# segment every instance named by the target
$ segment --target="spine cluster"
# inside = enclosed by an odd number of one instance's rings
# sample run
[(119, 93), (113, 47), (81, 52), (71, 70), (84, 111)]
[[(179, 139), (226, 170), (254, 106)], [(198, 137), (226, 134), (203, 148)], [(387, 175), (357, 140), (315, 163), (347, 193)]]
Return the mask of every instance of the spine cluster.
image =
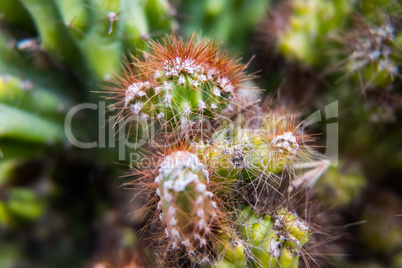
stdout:
[(196, 44), (194, 37), (186, 44), (176, 37), (164, 40), (164, 45), (157, 43), (151, 43), (151, 51), (146, 62), (127, 62), (126, 69), (126, 75), (119, 78), (117, 88), (112, 87), (111, 91), (119, 93), (116, 99), (118, 105), (123, 113), (131, 115), (146, 122), (155, 120), (163, 127), (171, 132), (188, 132), (200, 126), (214, 122), (226, 110), (231, 109), (237, 99), (237, 92), (242, 82), (246, 81), (246, 77), (242, 72), (242, 66), (236, 62), (228, 59), (225, 53), (221, 53), (215, 44), (205, 41)]

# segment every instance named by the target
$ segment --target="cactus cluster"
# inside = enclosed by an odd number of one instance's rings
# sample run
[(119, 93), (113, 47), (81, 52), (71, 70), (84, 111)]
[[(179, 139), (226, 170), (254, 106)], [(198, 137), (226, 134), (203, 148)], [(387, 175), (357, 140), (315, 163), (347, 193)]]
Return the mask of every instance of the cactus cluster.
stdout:
[[(308, 161), (306, 143), (312, 140), (310, 136), (301, 132), (300, 125), (295, 117), (282, 111), (271, 110), (247, 103), (245, 97), (238, 94), (239, 90), (248, 87), (244, 84), (249, 78), (245, 73), (245, 67), (219, 50), (213, 41), (202, 40), (198, 42), (192, 36), (187, 43), (177, 36), (167, 37), (160, 42), (151, 42), (149, 54), (142, 59), (135, 58), (126, 61), (126, 72), (116, 78), (115, 86), (108, 88), (113, 104), (121, 108), (116, 116), (126, 118), (135, 117), (141, 120), (146, 129), (153, 125), (156, 129), (154, 139), (165, 141), (162, 148), (155, 147), (151, 139), (142, 156), (153, 160), (151, 164), (144, 167), (139, 160), (133, 164), (135, 179), (130, 183), (141, 192), (146, 191), (149, 199), (147, 209), (154, 212), (150, 226), (154, 226), (160, 233), (154, 241), (154, 250), (156, 254), (156, 265), (164, 266), (179, 265), (178, 260), (185, 260), (193, 265), (200, 264), (219, 267), (243, 267), (250, 265), (261, 267), (297, 267), (299, 256), (304, 254), (303, 245), (309, 241), (309, 224), (284, 204), (290, 202), (290, 185), (294, 177), (293, 163)], [(138, 133), (137, 125), (131, 123), (128, 134)], [(314, 154), (309, 152), (309, 157), (313, 158)]]
[[(397, 0), (348, 1), (302, 0), (205, 0), (1, 0), (0, 5), (0, 215), (0, 267), (73, 267), (90, 266), (96, 268), (141, 267), (313, 267), (317, 266), (362, 267), (372, 266), (401, 267), (400, 219), (401, 131), (402, 98), (401, 91), (402, 4)], [(337, 225), (347, 234), (338, 238)], [(237, 57), (232, 51), (245, 55), (245, 61)], [(303, 116), (314, 111), (313, 117), (304, 120)], [(121, 184), (134, 189), (134, 193), (122, 188)], [(324, 152), (331, 160), (321, 158)]]

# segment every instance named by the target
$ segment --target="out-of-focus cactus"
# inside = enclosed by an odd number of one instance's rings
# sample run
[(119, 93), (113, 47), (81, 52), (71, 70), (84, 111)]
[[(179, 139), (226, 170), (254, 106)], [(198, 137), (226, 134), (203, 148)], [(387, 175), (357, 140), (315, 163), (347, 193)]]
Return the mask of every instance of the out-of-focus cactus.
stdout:
[[(384, 18), (371, 21), (367, 18), (363, 17), (355, 24), (355, 26), (342, 42), (347, 48), (348, 61), (346, 65), (347, 72), (357, 76), (364, 89), (371, 88), (381, 88), (392, 84), (395, 79), (400, 79), (399, 69), (402, 63), (401, 59), (402, 55), (402, 42), (400, 37), (402, 33), (398, 25), (400, 19)], [(394, 7), (397, 9), (401, 10), (401, 7)]]
[(16, 106), (21, 109), (50, 117), (54, 117), (64, 109), (63, 105), (63, 101), (61, 97), (51, 91), (40, 88), (34, 88), (33, 83), (28, 80), (22, 80), (21, 78), (5, 74), (5, 75), (0, 76), (0, 99), (1, 103)]
[[(267, 51), (260, 54), (268, 57), (273, 75), (268, 72), (264, 82), (268, 85), (282, 72), (285, 81), (280, 93), (291, 98), (296, 103), (301, 99), (307, 102), (301, 104), (312, 112), (322, 108), (322, 103), (328, 104), (337, 101), (339, 116), (338, 158), (342, 161), (332, 164), (322, 178), (310, 186), (315, 194), (314, 202), (320, 202), (335, 214), (340, 213), (343, 221), (352, 223), (345, 230), (345, 237), (354, 237), (354, 245), (344, 250), (355, 255), (354, 260), (347, 258), (338, 258), (344, 262), (353, 262), (369, 254), (381, 258), (381, 265), (392, 266), (397, 262), (399, 246), (391, 237), (400, 231), (393, 227), (398, 209), (394, 207), (386, 212), (373, 208), (369, 201), (380, 195), (385, 203), (384, 190), (387, 194), (390, 185), (399, 184), (394, 181), (394, 174), (400, 173), (401, 140), (396, 138), (401, 131), (400, 121), (402, 96), (400, 91), (401, 85), (401, 5), (400, 1), (387, 0), (371, 1), (338, 1), (293, 0), (279, 3), (269, 13), (258, 41), (263, 40)], [(319, 126), (324, 132), (329, 130), (327, 121)], [(400, 187), (396, 186), (392, 191), (400, 195)], [(363, 256), (356, 244), (365, 248)], [(393, 202), (389, 202), (380, 209), (385, 210)], [(376, 185), (375, 189), (367, 191), (371, 184)], [(351, 242), (346, 238), (341, 238), (342, 242)], [(361, 234), (357, 240), (356, 230)], [(372, 260), (362, 263), (367, 266)], [(325, 146), (333, 141), (326, 140)], [(395, 245), (393, 249), (387, 245)], [(273, 67), (283, 67), (278, 70)], [(382, 203), (375, 198), (377, 203)]]
[(324, 204), (328, 206), (341, 206), (350, 205), (351, 202), (357, 199), (361, 195), (363, 190), (367, 183), (359, 165), (352, 166), (348, 167), (344, 167), (344, 162), (336, 167), (329, 167), (325, 174), (321, 177), (314, 188), (317, 194)]
[[(395, 1), (386, 1), (382, 5), (392, 11), (387, 14), (373, 3), (356, 4), (343, 0), (329, 2), (312, 0), (290, 0), (279, 4), (271, 12), (261, 30), (262, 35), (259, 39), (271, 46), (275, 42), (274, 49), (290, 61), (295, 61), (308, 66), (322, 66), (333, 72), (338, 70), (338, 65), (346, 66), (342, 71), (346, 73), (345, 77), (351, 74), (359, 74), (360, 81), (364, 87), (368, 84), (379, 87), (391, 84), (396, 77), (401, 75), (397, 72), (401, 56), (400, 34), (398, 12), (402, 7)], [(275, 25), (274, 29), (270, 29), (270, 25)], [(357, 11), (358, 16), (352, 11)]]
[[(352, 2), (344, 0), (329, 1), (309, 0), (291, 0), (282, 4), (287, 6), (283, 11), (282, 18), (275, 14), (278, 19), (285, 20), (283, 28), (277, 34), (277, 47), (280, 52), (287, 57), (293, 60), (297, 60), (310, 65), (322, 64), (326, 62), (327, 55), (322, 54), (331, 42), (331, 34), (334, 34), (340, 27), (346, 23), (346, 15), (352, 10)], [(265, 27), (269, 27), (268, 23)]]
[(35, 0), (33, 1), (22, 1), (23, 5), (27, 9), (34, 20), (35, 25), (40, 35), (40, 42), (42, 47), (53, 57), (57, 60), (65, 62), (71, 67), (75, 67), (74, 71), (78, 74), (84, 74), (88, 73), (87, 64), (82, 57), (82, 55), (77, 45), (72, 38), (66, 26), (62, 22), (59, 11), (56, 6), (54, 1), (47, 1)]
[[(100, 213), (112, 203), (111, 187), (100, 188), (111, 182), (97, 180), (99, 170), (109, 165), (102, 153), (86, 152), (71, 146), (66, 138), (70, 132), (78, 140), (95, 140), (99, 129), (104, 127), (89, 110), (80, 110), (73, 113), (72, 126), (65, 122), (66, 116), (74, 104), (86, 102), (90, 99), (98, 101), (96, 95), (89, 92), (97, 91), (102, 80), (109, 80), (119, 71), (124, 54), (129, 51), (140, 54), (146, 39), (170, 32), (175, 23), (173, 19), (173, 9), (166, 1), (96, 0), (51, 1), (31, 0), (22, 1), (6, 0), (0, 2), (0, 205), (0, 218), (2, 247), (7, 248), (7, 244), (18, 245), (17, 257), (7, 263), (7, 250), (0, 252), (0, 267), (26, 266), (57, 266), (62, 267), (81, 266), (84, 261), (88, 261), (97, 240), (91, 233), (98, 226)], [(25, 249), (30, 242), (40, 245), (33, 251)], [(44, 210), (42, 197), (48, 206)], [(19, 234), (21, 230), (25, 232), (23, 236)], [(102, 199), (97, 195), (102, 192)], [(93, 185), (88, 185), (89, 179)], [(63, 237), (68, 232), (68, 238)]]
[[(50, 54), (56, 61), (60, 61), (68, 65), (71, 69), (81, 80), (87, 86), (95, 87), (98, 80), (109, 80), (119, 69), (123, 53), (128, 49), (144, 49), (144, 41), (155, 31), (170, 31), (174, 23), (169, 12), (172, 8), (169, 4), (161, 1), (129, 1), (125, 0), (95, 1), (88, 2), (79, 0), (67, 2), (58, 0), (46, 1), (32, 1), (22, 1), (23, 6), (18, 8), (25, 8), (32, 17), (40, 37), (40, 48)], [(1, 7), (0, 11), (8, 12), (12, 1), (7, 0)], [(10, 15), (10, 22), (14, 22), (14, 16)], [(9, 16), (5, 16), (6, 21)]]
[(214, 38), (237, 50), (244, 50), (247, 46), (247, 40), (250, 38), (252, 30), (263, 18), (270, 1), (260, 0), (247, 1), (243, 0), (238, 1), (218, 0), (209, 0), (207, 1), (181, 1), (177, 12), (186, 14), (182, 20), (185, 36), (189, 37), (194, 32), (202, 31), (202, 35), (207, 35), (211, 38)]

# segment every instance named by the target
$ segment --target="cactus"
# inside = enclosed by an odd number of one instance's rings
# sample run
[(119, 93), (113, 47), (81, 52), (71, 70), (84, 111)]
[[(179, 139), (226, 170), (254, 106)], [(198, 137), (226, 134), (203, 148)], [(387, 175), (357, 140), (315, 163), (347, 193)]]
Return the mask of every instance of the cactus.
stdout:
[(307, 134), (302, 134), (294, 116), (290, 116), (285, 113), (290, 110), (282, 111), (272, 109), (271, 111), (259, 112), (252, 117), (252, 122), (248, 121), (249, 116), (241, 115), (233, 125), (237, 127), (231, 131), (228, 124), (222, 124), (207, 143), (193, 143), (200, 158), (204, 159), (215, 172), (214, 179), (218, 192), (225, 196), (232, 195), (238, 190), (246, 200), (254, 205), (256, 209), (261, 206), (265, 209), (281, 199), (287, 196), (286, 191), (294, 177), (294, 165), (300, 163), (307, 162), (317, 156), (306, 150), (306, 145), (311, 143), (311, 136)]
[[(402, 131), (396, 120), (400, 120), (401, 110), (401, 74), (400, 70), (401, 46), (400, 40), (401, 30), (400, 12), (402, 7), (399, 1), (365, 1), (353, 3), (349, 1), (320, 1), (310, 0), (302, 1), (293, 0), (279, 3), (269, 14), (266, 19), (257, 41), (263, 43), (266, 50), (262, 55), (268, 55), (271, 61), (278, 59), (282, 64), (280, 70), (273, 70), (283, 73), (286, 80), (281, 88), (281, 94), (291, 98), (296, 105), (303, 98), (311, 110), (318, 108), (321, 102), (330, 103), (339, 99), (339, 144), (340, 160), (337, 166), (330, 167), (323, 177), (315, 184), (311, 186), (316, 197), (315, 203), (320, 203), (329, 209), (333, 215), (339, 215), (349, 222), (358, 222), (368, 218), (373, 209), (366, 200), (370, 200), (372, 194), (383, 195), (395, 181), (389, 177), (389, 168), (400, 170), (400, 162), (393, 157), (401, 151), (395, 147), (402, 144), (394, 138)], [(390, 267), (398, 255), (390, 250), (378, 251), (379, 242), (369, 241), (374, 236), (360, 233), (359, 245), (371, 254), (383, 259), (376, 264), (386, 261)], [(346, 228), (347, 235), (356, 237), (358, 232), (366, 231), (382, 224), (372, 221), (357, 227)], [(352, 261), (347, 258), (341, 258), (340, 266), (368, 265), (369, 262)], [(358, 260), (361, 256), (357, 246), (343, 248), (344, 252), (353, 252)], [(264, 83), (269, 84), (277, 77), (268, 73)], [(354, 216), (357, 211), (366, 211), (365, 215)], [(395, 211), (378, 218), (393, 217)], [(351, 134), (350, 129), (355, 129), (355, 134)], [(325, 7), (325, 13), (318, 10)], [(393, 189), (399, 195), (401, 191)], [(381, 237), (386, 237), (384, 232)], [(379, 161), (384, 165), (378, 165)]]
[(291, 61), (302, 62), (309, 65), (325, 64), (327, 56), (324, 49), (331, 43), (331, 36), (341, 27), (348, 22), (344, 19), (352, 11), (352, 6), (350, 1), (340, 0), (330, 2), (314, 0), (291, 0), (280, 3), (272, 12), (273, 16), (266, 23), (261, 30), (267, 33), (271, 33), (270, 25), (274, 23), (278, 25), (275, 37), (267, 37), (274, 39), (276, 43), (277, 50)]
[[(355, 25), (355, 28), (347, 36), (343, 42), (348, 51), (348, 61), (346, 65), (347, 71), (352, 74), (357, 74), (362, 84), (363, 89), (372, 88), (378, 88), (385, 87), (392, 84), (394, 80), (401, 76), (399, 75), (398, 68), (401, 64), (400, 59), (402, 55), (400, 36), (400, 32), (396, 29), (392, 20), (374, 23), (366, 19)], [(354, 39), (353, 43), (346, 40)]]
[[(266, 214), (283, 202), (287, 203), (290, 183), (294, 176), (293, 163), (308, 159), (302, 143), (310, 140), (309, 135), (300, 135), (296, 118), (286, 113), (290, 111), (262, 110), (249, 104), (248, 109), (257, 115), (253, 126), (249, 127), (249, 115), (242, 113), (244, 100), (238, 93), (248, 77), (243, 71), (244, 67), (220, 52), (214, 43), (204, 40), (196, 43), (193, 35), (186, 44), (176, 36), (165, 38), (162, 43), (150, 42), (151, 51), (144, 61), (137, 59), (126, 63), (126, 72), (116, 79), (116, 87), (108, 88), (115, 105), (120, 107), (118, 117), (133, 116), (143, 119), (148, 125), (153, 122), (150, 118), (164, 119), (168, 126), (161, 123), (155, 135), (157, 140), (165, 140), (163, 150), (152, 147), (152, 140), (143, 155), (155, 160), (146, 168), (134, 162), (134, 175), (141, 178), (130, 183), (141, 192), (146, 191), (149, 199), (146, 210), (154, 211), (155, 215), (150, 226), (159, 226), (160, 232), (154, 244), (156, 258), (155, 265), (162, 266), (183, 265), (177, 262), (182, 258), (191, 264), (200, 263), (206, 266), (226, 267), (269, 266), (297, 267), (302, 248), (307, 241), (308, 228), (296, 214), (285, 209), (275, 209), (272, 218), (266, 215), (260, 227), (263, 236), (271, 237), (268, 242), (263, 237), (258, 241), (250, 237), (246, 226), (252, 224), (235, 212), (246, 204), (251, 204), (247, 211), (250, 215), (257, 212)], [(190, 133), (195, 122), (188, 124), (194, 117), (216, 127), (208, 129), (198, 128)], [(234, 121), (214, 118), (223, 113), (230, 114)], [(138, 135), (136, 124), (130, 124), (129, 134)], [(240, 114), (230, 113), (235, 109), (229, 107), (240, 107)], [(230, 123), (239, 127), (230, 132)], [(270, 251), (275, 243), (275, 255)], [(273, 227), (264, 227), (266, 222)], [(259, 236), (258, 231), (251, 237)]]
[[(358, 265), (363, 257), (356, 244), (372, 255), (362, 266), (381, 260), (383, 265), (397, 267), (401, 262), (401, 246), (398, 240), (398, 204), (400, 165), (400, 95), (401, 35), (400, 4), (397, 0), (351, 1), (288, 0), (272, 4), (264, 0), (209, 0), (205, 1), (125, 0), (5, 0), (0, 2), (0, 209), (1, 240), (5, 248), (0, 253), (0, 267), (77, 267), (91, 263), (95, 267), (280, 267), (319, 266), (321, 259), (344, 266)], [(310, 144), (323, 144), (324, 134), (313, 139), (309, 132), (326, 133), (324, 123), (332, 124), (334, 114), (326, 111), (327, 121), (306, 130), (303, 119), (294, 110), (307, 112), (339, 99), (339, 147), (341, 160), (331, 168), (327, 159), (321, 162), (315, 149), (325, 150)], [(254, 60), (245, 63), (231, 52), (220, 48), (230, 48), (254, 57), (264, 68), (260, 78), (247, 74), (246, 69), (255, 64)], [(117, 150), (86, 150), (69, 145), (72, 136), (102, 148), (107, 140)], [(354, 239), (353, 244), (341, 237), (340, 249), (325, 247), (334, 243), (332, 228), (338, 224)], [(98, 95), (89, 93), (106, 87), (106, 110), (103, 103), (79, 110), (71, 109), (75, 104), (98, 100)], [(121, 166), (115, 164), (117, 152), (122, 157), (121, 149), (130, 156), (131, 170), (119, 180), (114, 179), (129, 165), (126, 158)], [(269, 92), (278, 89), (278, 98), (273, 98), (258, 89), (264, 84)], [(147, 141), (133, 150), (127, 141)], [(262, 53), (252, 41), (263, 42), (267, 51)], [(134, 189), (134, 193), (116, 187), (122, 183)], [(75, 111), (71, 127), (64, 120)], [(268, 19), (257, 28), (268, 8)], [(354, 254), (353, 258), (343, 257), (345, 252)], [(321, 238), (329, 232), (330, 239)], [(328, 169), (324, 177), (316, 181)]]
[[(170, 31), (174, 23), (169, 14), (170, 6), (164, 5), (157, 1), (151, 1), (144, 7), (140, 0), (127, 7), (128, 2), (124, 0), (120, 1), (88, 1), (77, 0), (66, 5), (65, 1), (53, 0), (49, 2), (37, 1), (22, 1), (23, 6), (33, 18), (40, 37), (40, 48), (46, 51), (56, 60), (68, 65), (86, 86), (94, 86), (98, 81), (111, 79), (113, 74), (118, 71), (124, 50), (144, 49), (144, 41), (152, 30), (159, 30)], [(12, 5), (11, 1), (7, 0), (4, 6), (0, 6), (0, 11), (8, 11)], [(148, 11), (145, 15), (139, 11), (149, 7), (154, 11)], [(14, 22), (12, 12), (10, 18), (6, 17), (10, 22)], [(131, 20), (132, 15), (136, 15), (136, 20)], [(155, 5), (159, 8), (154, 10)], [(19, 8), (15, 7), (16, 13)]]
[(220, 238), (222, 239), (217, 245), (217, 251), (220, 252), (220, 256), (219, 262), (215, 263), (215, 267), (223, 268), (230, 267), (245, 267), (247, 263), (247, 257), (246, 252), (247, 249), (244, 241), (238, 237), (231, 235), (234, 232), (227, 229), (221, 231), (222, 233)]
[[(34, 0), (21, 1), (5, 0), (0, 3), (0, 190), (0, 211), (1, 238), (4, 248), (16, 247), (15, 253), (10, 254), (5, 250), (0, 253), (0, 267), (25, 266), (50, 266), (69, 267), (82, 266), (83, 261), (88, 261), (92, 253), (90, 248), (98, 248), (97, 239), (90, 234), (101, 214), (113, 208), (113, 192), (118, 183), (106, 180), (100, 183), (97, 178), (104, 177), (112, 169), (108, 164), (116, 150), (92, 155), (71, 145), (66, 134), (71, 133), (77, 140), (86, 141), (95, 140), (96, 135), (105, 126), (93, 119), (94, 114), (85, 109), (77, 112), (72, 121), (73, 127), (64, 124), (66, 116), (74, 105), (99, 99), (90, 91), (97, 91), (102, 80), (110, 80), (119, 70), (125, 52), (130, 51), (140, 55), (147, 39), (172, 30), (177, 25), (172, 16), (172, 7), (163, 1), (108, 1), (77, 0), (71, 1), (52, 0), (48, 1)], [(28, 250), (29, 240), (38, 245), (35, 251)], [(86, 185), (88, 177), (95, 183), (91, 186)], [(64, 233), (69, 233), (70, 238), (65, 239)], [(105, 196), (100, 198), (100, 189)]]
[(154, 118), (162, 127), (171, 132), (179, 128), (181, 132), (187, 133), (195, 129), (196, 131), (204, 125), (209, 127), (215, 119), (219, 119), (219, 115), (231, 109), (238, 104), (237, 90), (246, 81), (247, 77), (243, 72), (244, 67), (239, 65), (237, 61), (229, 59), (226, 53), (219, 52), (215, 43), (204, 40), (197, 43), (193, 35), (186, 45), (179, 37), (164, 38), (163, 43), (151, 42), (151, 51), (144, 63), (138, 59), (126, 63), (126, 71), (124, 76), (118, 78), (116, 87), (109, 88), (110, 92), (115, 93), (114, 100), (116, 100), (115, 105), (121, 109), (121, 113), (128, 113), (145, 121), (146, 125), (148, 120)]
[(241, 227), (243, 236), (250, 246), (253, 254), (253, 265), (259, 267), (298, 267), (299, 259), (299, 255), (303, 253), (302, 246), (308, 242), (308, 235), (309, 229), (308, 224), (300, 219), (295, 212), (293, 213), (284, 208), (274, 212), (271, 216), (267, 215), (263, 216), (256, 214), (249, 207), (243, 210), (243, 215)]
[(177, 151), (165, 157), (159, 167), (159, 175), (154, 179), (158, 186), (156, 192), (160, 199), (158, 206), (160, 210), (159, 218), (165, 227), (166, 238), (169, 240), (169, 247), (172, 251), (183, 247), (187, 254), (194, 256), (196, 261), (200, 261), (210, 256), (199, 256), (201, 253), (206, 254), (208, 245), (213, 227), (213, 222), (217, 215), (216, 211), (217, 207), (216, 203), (212, 200), (213, 194), (207, 190), (209, 178), (208, 171), (195, 155), (187, 151)]

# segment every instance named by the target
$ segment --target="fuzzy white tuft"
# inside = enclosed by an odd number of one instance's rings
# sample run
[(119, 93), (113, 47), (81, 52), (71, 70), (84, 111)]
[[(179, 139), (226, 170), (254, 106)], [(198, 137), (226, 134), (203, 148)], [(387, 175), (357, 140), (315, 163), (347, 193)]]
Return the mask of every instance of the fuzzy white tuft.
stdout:
[(271, 144), (272, 144), (277, 147), (279, 152), (282, 153), (286, 151), (294, 155), (296, 155), (297, 151), (299, 148), (296, 137), (294, 136), (292, 132), (285, 132), (284, 134), (276, 136), (272, 141)]

